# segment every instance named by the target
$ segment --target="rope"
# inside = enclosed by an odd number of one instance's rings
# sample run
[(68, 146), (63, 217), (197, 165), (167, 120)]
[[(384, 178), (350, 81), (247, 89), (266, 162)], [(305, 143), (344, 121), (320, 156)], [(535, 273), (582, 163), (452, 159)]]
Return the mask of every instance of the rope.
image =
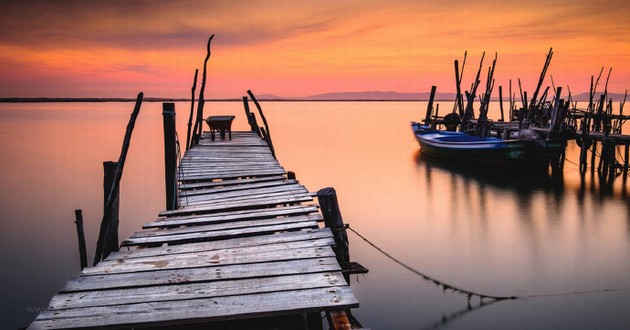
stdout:
[[(181, 177), (183, 181), (184, 179), (184, 172), (181, 166), (182, 157), (179, 138), (178, 137), (177, 131), (175, 131), (176, 145), (176, 150), (178, 162), (178, 175), (174, 177), (175, 182), (174, 183), (176, 187), (176, 191), (180, 191), (180, 187), (178, 177)], [(177, 205), (178, 194), (177, 192), (174, 196), (174, 198), (173, 205)], [(185, 204), (188, 205), (188, 200), (187, 195), (184, 197), (186, 202)]]
[(367, 243), (387, 257), (401, 266), (421, 277), (425, 280), (430, 282), (442, 288), (445, 292), (449, 290), (453, 292), (462, 294), (467, 295), (469, 302), (473, 296), (479, 297), (480, 301), (486, 298), (497, 300), (504, 300), (519, 299), (515, 296), (497, 296), (484, 294), (460, 288), (443, 282), (421, 272), (415, 269), (401, 261), (392, 256), (388, 253), (374, 244), (347, 224), (344, 226), (362, 239)]
[(630, 288), (620, 288), (578, 291), (559, 293), (536, 294), (517, 296), (497, 296), (484, 294), (460, 288), (443, 282), (423, 273), (399, 260), (388, 253), (370, 241), (348, 225), (347, 223), (343, 229), (348, 229), (385, 256), (406, 269), (428, 281), (442, 288), (443, 291), (449, 291), (462, 294), (467, 295), (469, 306), (470, 309), (470, 301), (472, 297), (478, 297), (483, 304), (483, 299), (493, 299), (494, 301), (511, 300), (560, 296), (579, 295), (586, 294), (630, 291)]

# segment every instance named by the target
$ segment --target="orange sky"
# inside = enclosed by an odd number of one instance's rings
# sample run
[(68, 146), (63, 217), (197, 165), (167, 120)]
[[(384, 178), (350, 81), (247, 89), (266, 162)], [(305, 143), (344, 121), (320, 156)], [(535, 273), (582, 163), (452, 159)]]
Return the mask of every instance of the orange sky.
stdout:
[(214, 33), (206, 97), (211, 98), (238, 98), (251, 88), (257, 95), (305, 96), (319, 93), (373, 90), (407, 92), (427, 92), (433, 84), (442, 92), (454, 92), (453, 59), (462, 59), (465, 50), (469, 55), (463, 87), (470, 86), (482, 52), (487, 51), (486, 68), (497, 51), (499, 55), (495, 78), (497, 84), (507, 88), (508, 80), (521, 78), (525, 90), (533, 91), (550, 46), (554, 48), (554, 56), (549, 72), (557, 85), (569, 86), (574, 93), (588, 91), (591, 75), (597, 75), (602, 66), (613, 69), (608, 91), (623, 93), (630, 85), (630, 9), (625, 0), (598, 1), (590, 0), (567, 1), (531, 0), (520, 2), (492, 0), (470, 1), (448, 0), (436, 1), (400, 0), (378, 1), (162, 1), (97, 1), (81, 0), (65, 1), (23, 0), (0, 3), (0, 97), (133, 97), (142, 90), (147, 97), (188, 97), (195, 68), (202, 68), (207, 38)]

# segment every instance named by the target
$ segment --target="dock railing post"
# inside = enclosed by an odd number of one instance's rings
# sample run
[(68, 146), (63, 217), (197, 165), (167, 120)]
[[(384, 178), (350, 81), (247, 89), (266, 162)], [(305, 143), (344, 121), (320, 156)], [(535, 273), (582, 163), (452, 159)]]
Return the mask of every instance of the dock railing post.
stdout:
[(338, 260), (342, 267), (350, 261), (349, 250), (349, 244), (348, 237), (346, 232), (341, 214), (335, 189), (331, 187), (321, 189), (317, 193), (317, 195), (326, 227), (330, 228), (333, 234), (335, 242), (334, 251)]
[(84, 230), (82, 212), (81, 208), (74, 211), (76, 220), (75, 221), (77, 232), (78, 241), (80, 258), (80, 262), (81, 270), (87, 267), (87, 259), (86, 246)]
[(103, 161), (104, 177), (103, 181), (104, 199), (104, 212), (109, 212), (107, 227), (103, 243), (103, 259), (112, 252), (118, 250), (118, 238), (119, 216), (119, 187), (115, 187), (115, 196), (109, 209), (108, 208), (108, 193), (112, 190), (114, 183), (114, 179), (118, 163), (113, 161)]
[(175, 130), (175, 117), (176, 115), (174, 103), (163, 103), (163, 120), (164, 142), (165, 175), (166, 197), (166, 210), (173, 210), (177, 208), (177, 187), (176, 176), (177, 156), (177, 152)]

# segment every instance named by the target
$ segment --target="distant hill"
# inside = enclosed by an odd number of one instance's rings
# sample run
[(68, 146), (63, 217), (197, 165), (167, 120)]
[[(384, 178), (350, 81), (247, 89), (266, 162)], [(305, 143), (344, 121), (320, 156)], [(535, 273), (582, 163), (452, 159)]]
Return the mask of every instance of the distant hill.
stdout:
[[(590, 96), (588, 92), (584, 92), (586, 93), (582, 93), (575, 95), (572, 96), (572, 97), (574, 101), (587, 102), (589, 101)], [(614, 102), (615, 101), (623, 101), (624, 99), (624, 94), (616, 93), (608, 93), (607, 98), (608, 96), (608, 99), (612, 98)], [(604, 92), (599, 92), (595, 95), (594, 100), (595, 102), (599, 101), (599, 99), (603, 93)]]
[[(410, 93), (401, 93), (393, 91), (363, 91), (361, 92), (339, 92), (318, 94), (302, 97), (285, 97), (272, 94), (263, 94), (256, 96), (258, 100), (265, 101), (425, 101), (429, 100), (430, 92)], [(0, 98), (0, 103), (5, 102), (134, 102), (136, 99), (120, 98), (51, 98), (45, 97), (23, 98), (12, 97), (14, 98)], [(190, 99), (184, 98), (163, 98), (145, 97), (144, 102), (181, 102), (190, 101)], [(455, 93), (436, 93), (435, 101), (455, 101)], [(573, 95), (573, 101), (588, 102), (589, 98), (589, 92)], [(623, 101), (625, 94), (617, 93), (609, 93), (607, 98), (611, 98), (615, 101)], [(231, 98), (221, 99), (209, 97), (205, 99), (208, 101), (242, 101), (242, 98)], [(594, 99), (597, 101), (603, 92), (598, 92)], [(492, 101), (498, 101), (498, 95), (494, 95)], [(566, 98), (568, 94), (563, 94), (562, 97)], [(548, 101), (552, 98), (548, 96)]]
[[(430, 96), (430, 92), (418, 93), (402, 93), (391, 91), (365, 91), (361, 92), (346, 92), (328, 93), (313, 95), (301, 98), (299, 99), (308, 100), (357, 100), (380, 101), (411, 101), (428, 100)], [(436, 93), (436, 100), (453, 100), (455, 97), (455, 93)]]

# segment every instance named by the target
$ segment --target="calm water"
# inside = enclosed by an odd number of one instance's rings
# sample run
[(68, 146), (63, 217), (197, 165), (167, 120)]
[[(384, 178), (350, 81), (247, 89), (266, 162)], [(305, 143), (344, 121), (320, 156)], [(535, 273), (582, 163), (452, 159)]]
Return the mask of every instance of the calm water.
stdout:
[[(421, 158), (408, 121), (421, 118), (427, 105), (419, 102), (362, 102), (267, 103), (263, 104), (280, 161), (286, 169), (296, 172), (299, 180), (313, 191), (330, 185), (337, 190), (345, 222), (385, 250), (412, 267), (455, 286), (492, 295), (515, 295), (529, 298), (479, 306), (477, 298), (472, 301), (472, 311), (467, 311), (466, 296), (443, 291), (389, 260), (350, 232), (352, 258), (370, 269), (369, 275), (352, 277), (352, 286), (362, 306), (353, 313), (365, 326), (374, 329), (630, 329), (630, 205), (626, 186), (619, 177), (612, 190), (601, 189), (597, 178), (580, 179), (576, 165), (568, 161), (561, 183), (544, 178), (522, 177), (518, 180), (479, 169), (448, 168)], [(132, 103), (45, 103), (37, 104), (0, 104), (1, 169), (0, 202), (1, 328), (12, 329), (28, 324), (70, 277), (79, 273), (74, 221), (74, 209), (83, 208), (90, 257), (93, 253), (102, 210), (102, 161), (118, 159), (126, 124), (132, 109)], [(121, 190), (121, 237), (127, 237), (164, 208), (161, 103), (144, 103), (138, 119), (126, 165)], [(236, 114), (235, 129), (246, 129), (241, 102), (206, 104), (211, 114)], [(183, 139), (189, 104), (177, 104), (179, 133)], [(568, 159), (575, 163), (579, 149), (570, 142)]]

